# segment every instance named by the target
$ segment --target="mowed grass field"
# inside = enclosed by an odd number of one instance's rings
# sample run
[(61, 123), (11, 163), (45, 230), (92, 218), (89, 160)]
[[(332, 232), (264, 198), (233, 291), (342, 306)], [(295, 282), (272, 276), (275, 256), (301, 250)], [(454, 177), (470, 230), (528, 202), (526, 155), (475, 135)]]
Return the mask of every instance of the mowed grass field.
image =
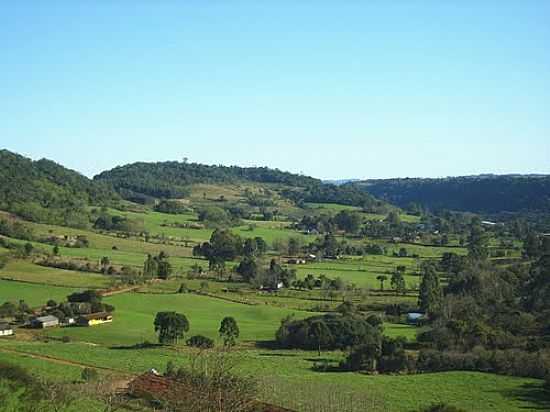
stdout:
[(89, 288), (96, 289), (109, 287), (110, 282), (110, 278), (101, 274), (58, 269), (36, 265), (27, 260), (10, 260), (5, 267), (0, 270), (0, 278), (9, 279), (51, 286), (59, 286), (77, 288)]
[(307, 312), (291, 310), (264, 305), (247, 305), (210, 297), (193, 294), (164, 294), (160, 295), (135, 293), (128, 293), (105, 298), (105, 302), (114, 305), (116, 309), (113, 323), (102, 325), (98, 328), (72, 328), (53, 330), (49, 333), (53, 336), (67, 335), (77, 340), (110, 345), (132, 345), (147, 340), (153, 343), (157, 341), (153, 326), (154, 317), (158, 311), (174, 311), (185, 314), (190, 323), (190, 331), (188, 335), (202, 334), (217, 340), (220, 323), (225, 316), (232, 316), (237, 320), (240, 330), (240, 340), (246, 342), (272, 340), (281, 320), (286, 316), (293, 314), (298, 318), (312, 315)]
[(65, 300), (67, 296), (76, 290), (80, 290), (77, 288), (50, 286), (46, 286), (39, 284), (33, 284), (14, 281), (0, 280), (0, 304), (9, 301), (16, 303), (20, 300), (23, 300), (32, 307), (43, 305), (50, 299), (53, 299), (57, 301)]

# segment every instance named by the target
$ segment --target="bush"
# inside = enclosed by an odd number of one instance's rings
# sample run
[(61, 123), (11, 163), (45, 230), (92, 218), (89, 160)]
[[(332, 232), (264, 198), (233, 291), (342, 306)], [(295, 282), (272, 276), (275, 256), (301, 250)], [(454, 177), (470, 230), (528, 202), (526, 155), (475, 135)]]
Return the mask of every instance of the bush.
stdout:
[(211, 339), (207, 337), (200, 335), (196, 335), (191, 337), (186, 341), (187, 346), (195, 347), (203, 349), (209, 349), (214, 347), (214, 341)]
[(424, 350), (420, 352), (417, 362), (417, 367), (419, 371), (431, 372), (457, 370), (468, 370), (475, 371), (490, 372), (507, 375), (537, 378), (540, 379), (545, 378), (550, 371), (550, 362), (544, 352), (536, 352), (532, 353), (520, 350), (505, 350), (489, 351), (482, 348), (476, 348), (472, 351), (467, 353), (447, 351), (428, 350)]
[(98, 380), (99, 376), (97, 370), (89, 368), (84, 368), (81, 374), (81, 378), (86, 382), (90, 382)]

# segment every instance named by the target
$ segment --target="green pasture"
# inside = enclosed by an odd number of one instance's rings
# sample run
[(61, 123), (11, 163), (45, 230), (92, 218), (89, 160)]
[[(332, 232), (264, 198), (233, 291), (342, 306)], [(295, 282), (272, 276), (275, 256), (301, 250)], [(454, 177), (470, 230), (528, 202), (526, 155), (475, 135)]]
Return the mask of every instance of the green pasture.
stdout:
[(53, 299), (57, 301), (63, 300), (78, 288), (50, 286), (45, 286), (40, 284), (36, 284), (4, 280), (0, 280), (0, 305), (4, 302), (9, 301), (16, 303), (20, 300), (23, 300), (32, 307), (39, 306), (45, 304), (49, 299)]
[(307, 312), (294, 311), (262, 305), (246, 305), (215, 298), (190, 294), (149, 294), (127, 293), (106, 298), (105, 302), (114, 305), (116, 309), (113, 323), (90, 328), (74, 328), (59, 330), (54, 330), (50, 332), (54, 337), (66, 334), (78, 340), (111, 345), (130, 345), (148, 340), (154, 343), (157, 339), (153, 327), (153, 321), (157, 312), (164, 311), (175, 311), (186, 315), (190, 323), (190, 331), (188, 335), (200, 334), (217, 339), (220, 322), (226, 316), (233, 316), (239, 324), (241, 341), (271, 340), (280, 324), (280, 320), (291, 313), (299, 317), (309, 316)]
[(33, 263), (27, 260), (10, 260), (5, 267), (0, 270), (0, 277), (15, 280), (51, 286), (62, 286), (76, 288), (102, 288), (106, 287), (111, 283), (111, 279), (107, 276), (99, 274), (66, 270), (40, 266)]
[[(330, 400), (338, 393), (354, 397), (360, 402), (368, 402), (368, 411), (410, 411), (438, 402), (445, 402), (470, 411), (496, 411), (546, 410), (549, 403), (542, 390), (542, 381), (534, 379), (510, 377), (476, 372), (452, 372), (411, 375), (366, 375), (349, 372), (317, 372), (312, 369), (313, 365), (321, 359), (326, 359), (329, 365), (336, 365), (346, 355), (341, 352), (323, 352), (320, 359), (315, 352), (304, 351), (257, 349), (233, 351), (229, 355), (238, 372), (255, 376), (263, 384), (262, 399), (298, 410), (304, 410), (306, 405), (317, 405), (320, 399), (330, 411), (341, 411)], [(18, 342), (0, 340), (0, 357), (2, 348), (20, 351), (21, 355), (9, 356), (28, 367), (34, 366), (34, 361), (21, 357), (25, 353), (52, 357), (69, 361), (77, 359), (80, 363), (115, 369), (121, 372), (141, 373), (152, 368), (163, 371), (167, 362), (172, 360), (177, 366), (187, 364), (198, 356), (196, 351), (185, 348), (175, 349), (164, 347), (154, 347), (147, 349), (114, 348), (80, 343), (62, 343), (58, 341), (42, 342)], [(44, 373), (48, 373), (49, 366), (42, 366)]]

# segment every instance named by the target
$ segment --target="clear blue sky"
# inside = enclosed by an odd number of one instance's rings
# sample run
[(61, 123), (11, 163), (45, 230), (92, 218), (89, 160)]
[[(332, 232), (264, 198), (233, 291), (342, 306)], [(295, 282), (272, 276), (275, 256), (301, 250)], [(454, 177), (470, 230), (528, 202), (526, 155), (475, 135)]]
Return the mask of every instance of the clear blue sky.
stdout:
[(98, 0), (92, 1), (7, 1), (0, 8), (0, 146), (34, 158), (47, 157), (90, 176), (102, 170), (133, 161), (188, 160), (205, 163), (270, 166), (323, 178), (465, 175), (477, 173), (550, 172), (550, 1), (399, 0), (385, 1), (179, 1)]

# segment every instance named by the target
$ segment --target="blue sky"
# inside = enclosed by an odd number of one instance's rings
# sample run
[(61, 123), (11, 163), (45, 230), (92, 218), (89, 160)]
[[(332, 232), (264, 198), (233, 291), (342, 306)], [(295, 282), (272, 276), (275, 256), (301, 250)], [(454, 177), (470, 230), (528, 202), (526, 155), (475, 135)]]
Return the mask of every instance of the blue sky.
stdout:
[(211, 164), (266, 165), (322, 178), (440, 176), (482, 173), (550, 173), (550, 1), (518, 1), (304, 1), (178, 1), (72, 1), (5, 2), (0, 11), (0, 146), (34, 158), (47, 157), (90, 176), (100, 171), (134, 161), (188, 160)]

